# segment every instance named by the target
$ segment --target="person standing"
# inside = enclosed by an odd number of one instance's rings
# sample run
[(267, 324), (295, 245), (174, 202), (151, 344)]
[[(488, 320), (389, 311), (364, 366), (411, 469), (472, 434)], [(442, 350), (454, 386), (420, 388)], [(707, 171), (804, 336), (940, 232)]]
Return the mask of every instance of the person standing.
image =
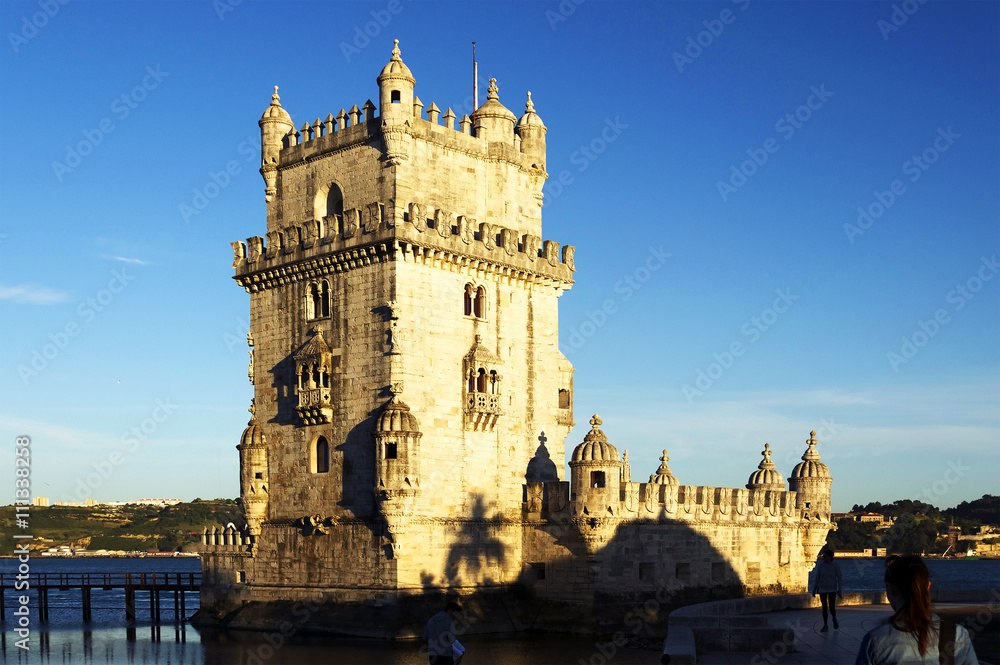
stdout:
[(429, 665), (455, 665), (453, 645), (456, 641), (456, 633), (454, 621), (456, 615), (463, 610), (457, 602), (448, 602), (444, 610), (431, 617), (426, 626), (423, 637), (428, 646)]
[(856, 665), (888, 665), (952, 663), (956, 665), (979, 665), (968, 631), (964, 627), (942, 620), (931, 612), (929, 571), (919, 556), (910, 555), (890, 558), (887, 562), (885, 577), (886, 597), (895, 613), (863, 637), (856, 660)]
[(834, 553), (832, 549), (828, 547), (821, 550), (821, 557), (815, 568), (815, 576), (812, 591), (813, 596), (819, 595), (822, 607), (823, 627), (820, 632), (828, 632), (828, 610), (833, 622), (834, 630), (840, 629), (836, 614), (836, 600), (839, 596), (842, 600), (842, 574), (838, 563), (833, 561)]

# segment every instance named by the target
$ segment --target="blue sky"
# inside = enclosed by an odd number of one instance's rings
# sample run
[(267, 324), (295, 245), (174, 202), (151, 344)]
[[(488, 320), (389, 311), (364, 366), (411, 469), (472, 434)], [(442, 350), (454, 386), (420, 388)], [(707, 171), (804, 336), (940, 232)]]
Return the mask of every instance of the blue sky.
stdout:
[(797, 461), (813, 428), (832, 473), (835, 510), (870, 500), (920, 498), (944, 507), (998, 491), (1000, 396), (1000, 279), (996, 279), (1000, 212), (1000, 5), (995, 2), (578, 2), (458, 3), (406, 1), (366, 3), (42, 2), (0, 4), (0, 87), (4, 92), (0, 172), (0, 440), (33, 436), (33, 491), (50, 499), (237, 496), (239, 442), (252, 389), (246, 379), (248, 297), (232, 280), (230, 242), (264, 231), (257, 124), (275, 85), (297, 125), (378, 96), (375, 80), (397, 37), (422, 101), (469, 112), (471, 40), (477, 42), (482, 97), (489, 77), (497, 78), (501, 102), (520, 116), (527, 89), (549, 130), (544, 237), (576, 245), (577, 283), (560, 301), (560, 345), (575, 367), (575, 427), (566, 448), (581, 441), (591, 413), (600, 412), (610, 441), (629, 452), (635, 481), (649, 477), (667, 447), (673, 472), (684, 484), (740, 487), (756, 467), (766, 441), (785, 476)]

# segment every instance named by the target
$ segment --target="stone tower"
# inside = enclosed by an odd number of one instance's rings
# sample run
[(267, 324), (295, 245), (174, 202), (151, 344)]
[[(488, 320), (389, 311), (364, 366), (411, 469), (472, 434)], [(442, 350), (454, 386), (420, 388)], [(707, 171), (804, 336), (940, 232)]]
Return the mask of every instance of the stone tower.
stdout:
[(529, 93), (520, 119), (502, 104), (496, 81), (491, 78), (485, 103), (469, 117), (422, 103), (397, 44), (377, 79), (379, 105), (369, 101), (296, 127), (276, 91), (259, 121), (266, 232), (233, 243), (235, 279), (250, 295), (252, 416), (238, 447), (245, 530), (205, 529), (200, 620), (237, 627), (279, 629), (293, 616), (299, 629), (385, 637), (416, 635), (447, 596), (458, 596), (480, 622), (474, 630), (513, 631), (532, 625), (573, 631), (605, 624), (666, 589), (679, 602), (711, 593), (765, 592), (804, 588), (806, 573), (828, 531), (830, 478), (812, 442), (787, 491), (765, 448), (765, 459), (745, 489), (680, 485), (665, 451), (648, 483), (632, 481), (631, 461), (609, 442), (598, 416), (570, 460), (571, 479), (564, 479), (565, 439), (573, 425), (573, 368), (558, 348), (558, 297), (574, 284), (574, 247), (542, 239), (541, 214), (547, 132)]
[[(495, 80), (474, 120), (427, 107), (414, 94), (415, 78), (401, 58), (398, 42), (377, 79), (379, 107), (370, 101), (296, 128), (275, 92), (261, 119), (261, 173), (265, 182), (266, 234), (233, 244), (237, 282), (250, 294), (255, 415), (241, 445), (242, 494), (255, 541), (251, 555), (235, 577), (256, 585), (308, 586), (317, 578), (397, 589), (425, 585), (428, 578), (447, 586), (515, 579), (521, 572), (521, 533), (508, 530), (492, 535), (498, 555), (470, 562), (453, 547), (472, 523), (521, 520), (523, 488), (528, 467), (540, 454), (547, 464), (547, 481), (562, 481), (565, 437), (572, 426), (572, 367), (557, 347), (557, 299), (573, 282), (573, 247), (541, 239), (542, 186), (545, 180), (545, 128), (530, 98), (519, 121), (500, 101)], [(263, 477), (267, 479), (266, 500), (259, 499)]]

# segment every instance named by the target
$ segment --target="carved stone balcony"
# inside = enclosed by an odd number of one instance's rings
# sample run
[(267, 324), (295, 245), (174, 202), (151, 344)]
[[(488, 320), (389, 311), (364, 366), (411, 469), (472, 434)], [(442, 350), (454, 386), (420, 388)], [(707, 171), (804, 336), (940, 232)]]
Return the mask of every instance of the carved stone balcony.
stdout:
[(305, 424), (312, 425), (327, 423), (331, 421), (333, 410), (330, 388), (322, 387), (318, 388), (300, 390), (298, 394), (299, 402), (297, 411)]
[(470, 393), (466, 392), (466, 424), (474, 431), (493, 431), (497, 421), (502, 412), (500, 406), (500, 395), (487, 393), (475, 392)]

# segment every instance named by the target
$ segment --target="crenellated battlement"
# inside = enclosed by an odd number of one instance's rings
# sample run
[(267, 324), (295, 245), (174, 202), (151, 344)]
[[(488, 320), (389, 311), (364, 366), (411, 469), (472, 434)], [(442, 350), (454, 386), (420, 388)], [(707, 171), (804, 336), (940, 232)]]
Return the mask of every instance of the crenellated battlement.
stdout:
[(463, 265), (494, 264), (499, 267), (516, 268), (528, 273), (571, 284), (575, 267), (575, 247), (488, 222), (480, 222), (469, 216), (415, 202), (400, 206), (389, 200), (385, 203), (373, 202), (363, 207), (288, 226), (282, 230), (233, 242), (235, 278), (242, 284), (245, 277), (269, 270), (339, 251), (344, 259), (363, 263), (368, 255), (379, 253), (377, 249), (365, 247), (380, 241), (392, 240), (391, 255), (405, 261), (433, 258), (451, 265)]
[(603, 511), (595, 511), (584, 505), (571, 490), (571, 483), (567, 482), (527, 483), (524, 510), (528, 520), (556, 520), (581, 517), (615, 518), (619, 520), (678, 521), (698, 521), (715, 523), (734, 522), (768, 522), (798, 525), (802, 518), (801, 511), (797, 510), (796, 491), (752, 490), (741, 488), (720, 488), (708, 486), (677, 486), (632, 482), (622, 483), (616, 495), (598, 488), (590, 488), (588, 496), (590, 503), (605, 506)]

